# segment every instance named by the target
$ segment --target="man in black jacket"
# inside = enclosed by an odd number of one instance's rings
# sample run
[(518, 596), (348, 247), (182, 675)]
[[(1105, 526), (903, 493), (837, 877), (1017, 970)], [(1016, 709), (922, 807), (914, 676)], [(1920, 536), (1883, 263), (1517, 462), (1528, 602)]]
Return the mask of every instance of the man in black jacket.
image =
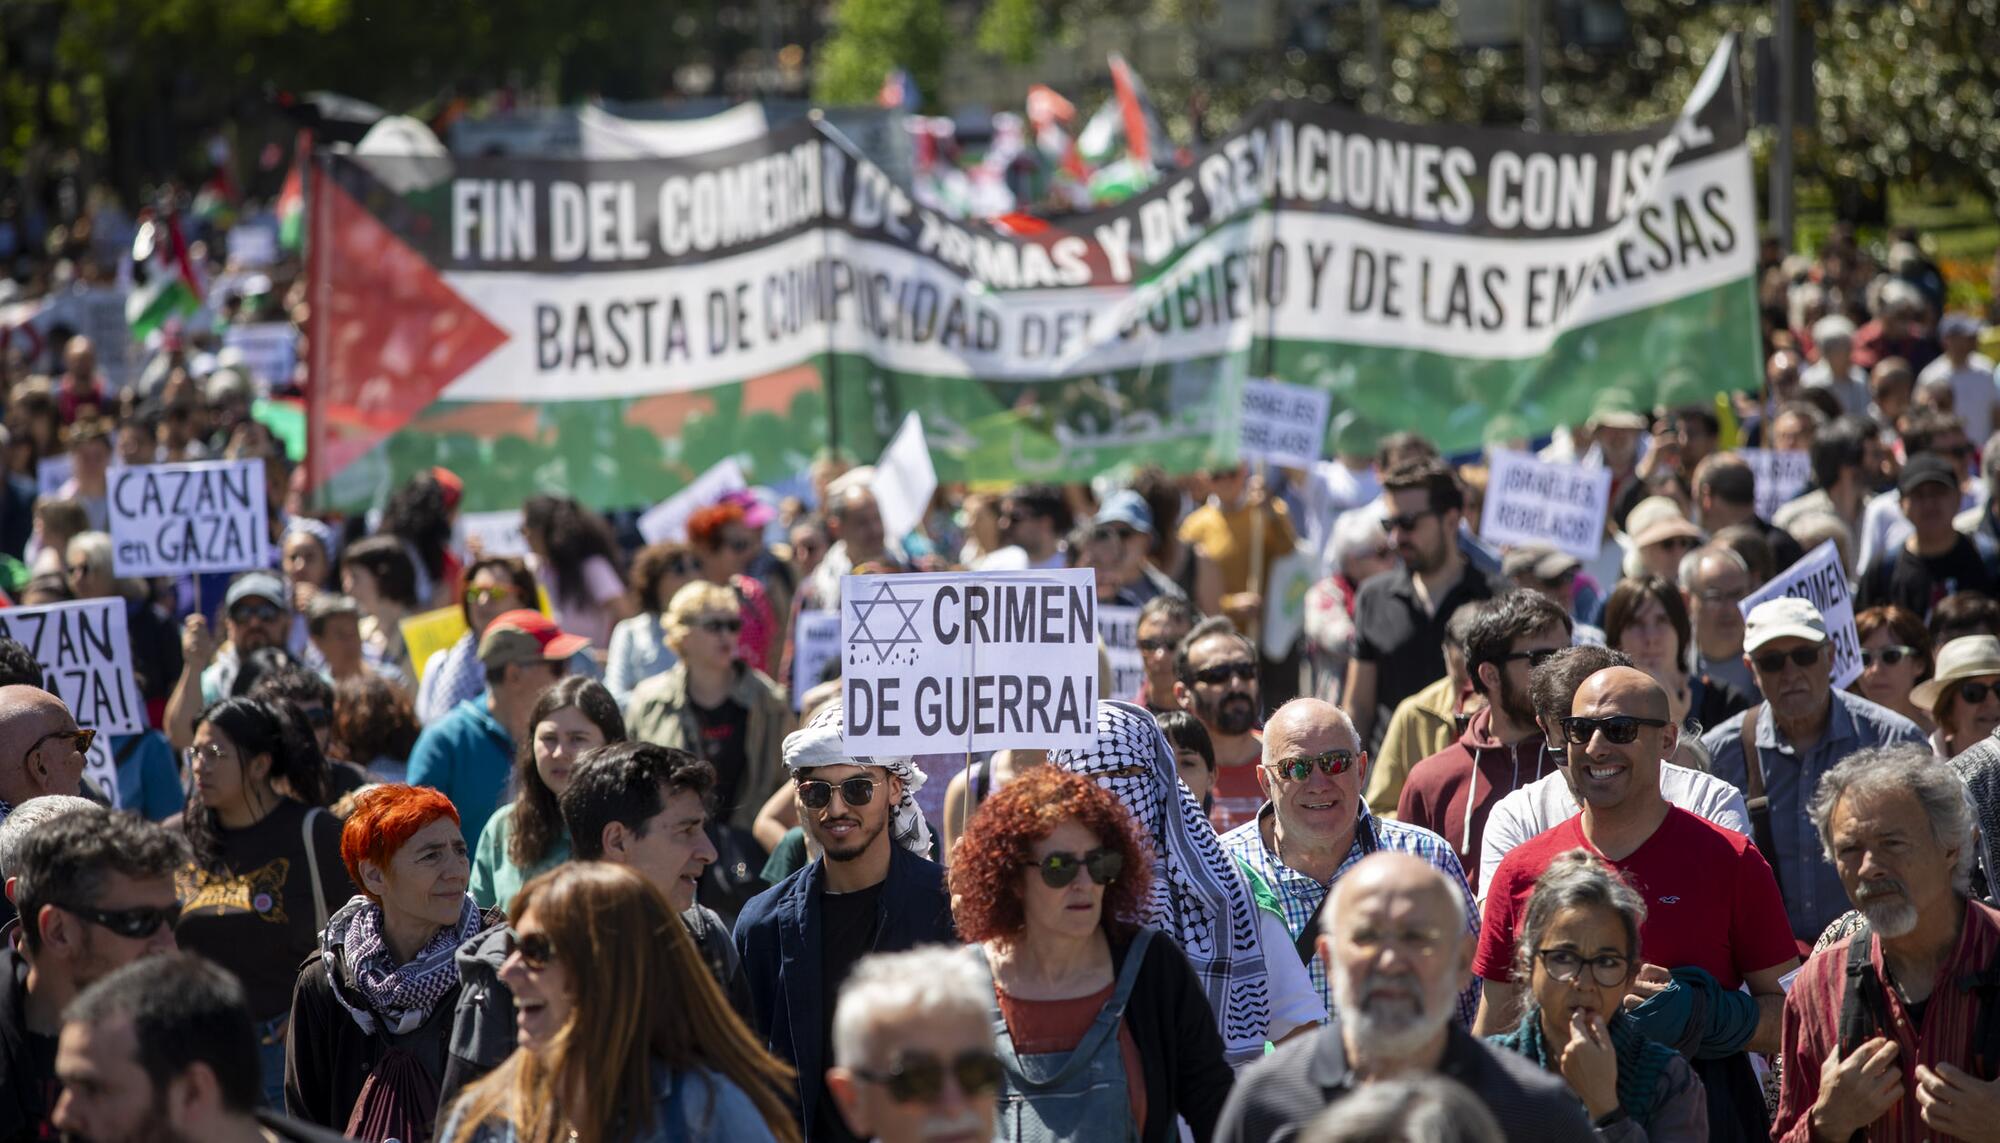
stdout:
[(1263, 1143), (1296, 1131), (1330, 1104), (1375, 1080), (1435, 1072), (1463, 1083), (1488, 1107), (1509, 1139), (1535, 1138), (1544, 1143), (1587, 1143), (1595, 1137), (1579, 1103), (1561, 1077), (1475, 1039), (1453, 1019), (1457, 989), (1470, 970), (1473, 945), (1459, 892), (1429, 864), (1407, 854), (1378, 853), (1359, 862), (1338, 882), (1326, 911), (1317, 947), (1332, 976), (1337, 1018), (1313, 1036), (1296, 1038), (1242, 1072), (1216, 1127), (1217, 1143)]

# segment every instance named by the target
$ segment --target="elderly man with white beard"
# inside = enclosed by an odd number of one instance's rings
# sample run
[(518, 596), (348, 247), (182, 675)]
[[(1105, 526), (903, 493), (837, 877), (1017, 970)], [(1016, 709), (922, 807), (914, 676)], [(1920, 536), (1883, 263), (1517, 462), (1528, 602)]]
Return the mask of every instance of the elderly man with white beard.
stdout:
[(1938, 1137), (1991, 1138), (2000, 1118), (2000, 998), (1994, 960), (2000, 956), (2000, 913), (1970, 897), (1970, 875), (1975, 852), (1973, 810), (1963, 781), (1952, 768), (1918, 745), (1865, 749), (1846, 758), (1822, 778), (1809, 807), (1810, 818), (1862, 922), (1809, 960), (1796, 977), (1784, 1005), (1782, 1033), (1786, 1067), (1772, 1139), (1844, 1141), (1862, 1131), (1869, 1140), (1894, 1142)]
[(1364, 859), (1336, 884), (1317, 945), (1333, 981), (1335, 1020), (1316, 1034), (1295, 1039), (1241, 1073), (1217, 1124), (1217, 1143), (1257, 1143), (1291, 1136), (1329, 1104), (1371, 1083), (1425, 1073), (1441, 1074), (1464, 1084), (1490, 1109), (1507, 1137), (1562, 1143), (1595, 1138), (1581, 1107), (1560, 1078), (1537, 1068), (1525, 1058), (1497, 1050), (1471, 1036), (1454, 1018), (1459, 987), (1469, 970), (1473, 949), (1462, 892), (1426, 861), (1405, 854), (1378, 853)]

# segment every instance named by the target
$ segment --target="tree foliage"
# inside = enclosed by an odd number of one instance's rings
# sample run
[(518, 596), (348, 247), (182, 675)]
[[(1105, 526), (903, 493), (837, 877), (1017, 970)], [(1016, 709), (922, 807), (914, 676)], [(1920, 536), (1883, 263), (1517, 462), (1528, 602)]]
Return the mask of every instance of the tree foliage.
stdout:
[(828, 38), (821, 46), (815, 62), (814, 97), (827, 104), (873, 103), (887, 75), (898, 67), (907, 71), (928, 108), (943, 109), (950, 103), (942, 89), (945, 55), (951, 39), (942, 0), (839, 0)]

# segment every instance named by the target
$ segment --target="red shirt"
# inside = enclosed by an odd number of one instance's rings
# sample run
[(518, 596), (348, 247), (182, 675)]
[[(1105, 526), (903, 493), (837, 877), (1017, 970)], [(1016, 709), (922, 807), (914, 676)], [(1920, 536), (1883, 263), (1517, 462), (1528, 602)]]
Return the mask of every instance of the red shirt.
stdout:
[(1398, 802), (1396, 819), (1428, 829), (1446, 839), (1478, 890), (1481, 838), (1492, 807), (1508, 794), (1554, 770), (1553, 756), (1545, 749), (1544, 736), (1538, 732), (1509, 747), (1501, 744), (1491, 733), (1492, 712), (1490, 706), (1473, 714), (1463, 734), (1440, 752), (1418, 762), (1408, 774)]
[[(1797, 955), (1779, 888), (1764, 858), (1744, 835), (1719, 827), (1679, 807), (1670, 807), (1664, 821), (1634, 853), (1613, 864), (1638, 888), (1648, 911), (1640, 933), (1643, 960), (1666, 968), (1699, 967), (1709, 972), (1725, 989), (1737, 989), (1747, 973), (1772, 968)], [(1584, 836), (1580, 814), (1514, 848), (1502, 860), (1487, 891), (1474, 970), (1482, 979), (1511, 982), (1515, 943), (1535, 881), (1557, 855), (1579, 847), (1597, 853)]]

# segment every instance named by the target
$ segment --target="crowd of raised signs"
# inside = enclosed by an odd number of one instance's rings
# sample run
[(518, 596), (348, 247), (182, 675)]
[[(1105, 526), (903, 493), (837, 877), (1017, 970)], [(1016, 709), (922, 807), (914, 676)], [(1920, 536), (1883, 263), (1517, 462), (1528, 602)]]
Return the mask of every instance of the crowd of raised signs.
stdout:
[[(1946, 310), (1944, 279), (1909, 234), (1872, 251), (1838, 230), (1815, 257), (1767, 258), (1765, 371), (1713, 405), (1647, 410), (1608, 392), (1590, 421), (1509, 449), (1607, 476), (1601, 536), (1498, 547), (1481, 538), (1490, 469), (1406, 432), (1302, 470), (1129, 473), (1082, 486), (942, 487), (916, 530), (886, 534), (875, 469), (823, 457), (803, 498), (736, 489), (693, 508), (682, 540), (641, 544), (631, 525), (551, 494), (521, 504), (519, 549), (459, 520), (468, 471), (419, 472), (365, 519), (315, 515), (269, 402), (311, 383), (220, 351), (232, 322), (305, 316), (254, 296), (153, 335), (123, 385), (108, 383), (88, 337), (59, 335), (7, 354), (0, 574), (13, 609), (116, 600), (145, 714), (139, 732), (98, 735), (34, 639), (0, 640), (0, 862), (12, 928), (0, 961), (0, 1140), (1146, 1140), (1987, 1138), (2000, 1121), (2000, 914), (1985, 904), (2000, 857), (2000, 394), (1980, 317)], [(1102, 612), (1094, 746), (885, 757), (845, 749), (838, 616), (845, 575), (1093, 568)], [(112, 531), (110, 468), (206, 459), (262, 460), (270, 566), (135, 580)], [(87, 229), (51, 236), (33, 290), (104, 278)], [(288, 297), (282, 267), (260, 296)]]

